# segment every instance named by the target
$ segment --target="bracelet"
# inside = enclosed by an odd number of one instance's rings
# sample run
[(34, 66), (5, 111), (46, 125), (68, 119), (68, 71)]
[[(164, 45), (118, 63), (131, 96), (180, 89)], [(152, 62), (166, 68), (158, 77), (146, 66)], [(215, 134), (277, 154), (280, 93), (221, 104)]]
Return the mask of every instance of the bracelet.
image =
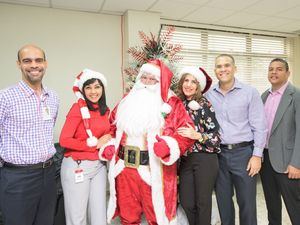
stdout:
[(201, 134), (201, 138), (197, 140), (201, 143), (203, 143), (204, 139), (202, 135)]

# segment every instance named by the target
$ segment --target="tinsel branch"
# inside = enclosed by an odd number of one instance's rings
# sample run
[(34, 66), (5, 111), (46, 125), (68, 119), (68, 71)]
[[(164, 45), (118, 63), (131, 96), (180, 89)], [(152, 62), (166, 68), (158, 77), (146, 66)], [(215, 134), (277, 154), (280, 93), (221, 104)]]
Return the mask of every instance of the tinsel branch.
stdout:
[(173, 36), (173, 32), (175, 31), (175, 27), (173, 26), (168, 26), (166, 32), (162, 33), (160, 37), (160, 42), (162, 43), (166, 43), (171, 40)]
[[(133, 60), (130, 67), (123, 70), (126, 75), (126, 82), (127, 86), (125, 91), (128, 92), (134, 83), (140, 67), (150, 59), (156, 59), (156, 58), (161, 60), (171, 68), (174, 67), (173, 63), (177, 63), (183, 58), (177, 55), (181, 50), (182, 46), (178, 44), (174, 44), (170, 43), (173, 36), (175, 29), (173, 26), (168, 26), (165, 32), (161, 33), (157, 38), (152, 32), (148, 37), (143, 31), (139, 31), (139, 36), (143, 44), (144, 45), (140, 46), (130, 47), (127, 51)], [(172, 85), (173, 87), (176, 83), (176, 78), (177, 77), (173, 76)]]
[(147, 61), (147, 56), (145, 52), (141, 50), (136, 47), (130, 47), (127, 52), (131, 55), (131, 57), (141, 65), (142, 64)]
[(141, 39), (141, 40), (143, 43), (143, 44), (147, 46), (147, 45), (151, 45), (151, 40), (143, 31), (139, 31), (139, 35)]
[(136, 68), (129, 67), (125, 69), (124, 68), (124, 72), (129, 76), (136, 76), (138, 73), (138, 69)]

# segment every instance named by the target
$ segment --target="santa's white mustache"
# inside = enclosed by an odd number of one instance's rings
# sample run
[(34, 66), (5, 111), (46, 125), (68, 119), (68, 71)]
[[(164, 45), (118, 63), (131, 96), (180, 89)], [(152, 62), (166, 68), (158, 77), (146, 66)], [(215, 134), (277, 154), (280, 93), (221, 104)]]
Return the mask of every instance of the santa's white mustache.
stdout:
[(138, 82), (134, 85), (134, 89), (138, 90), (145, 89), (149, 90), (149, 91), (153, 92), (157, 91), (159, 87), (159, 83), (152, 85), (146, 85), (139, 81), (136, 81)]

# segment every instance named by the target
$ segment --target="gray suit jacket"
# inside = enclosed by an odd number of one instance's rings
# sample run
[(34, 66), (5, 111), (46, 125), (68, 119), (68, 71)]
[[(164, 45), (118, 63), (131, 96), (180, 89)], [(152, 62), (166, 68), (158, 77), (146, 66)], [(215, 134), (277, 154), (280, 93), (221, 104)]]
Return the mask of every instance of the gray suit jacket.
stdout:
[[(291, 165), (295, 167), (300, 168), (300, 90), (289, 83), (287, 87), (283, 94), (277, 110), (275, 116), (271, 131), (268, 145), (270, 161), (275, 171), (282, 173), (286, 171), (288, 165)], [(262, 99), (264, 103), (265, 103), (270, 91), (266, 90), (262, 95)]]

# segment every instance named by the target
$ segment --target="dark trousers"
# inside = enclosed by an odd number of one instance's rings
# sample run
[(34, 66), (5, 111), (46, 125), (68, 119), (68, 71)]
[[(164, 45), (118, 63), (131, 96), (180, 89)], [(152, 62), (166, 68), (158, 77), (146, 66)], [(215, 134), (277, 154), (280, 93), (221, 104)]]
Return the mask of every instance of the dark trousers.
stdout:
[(264, 160), (260, 174), (266, 202), (268, 214), (269, 225), (282, 225), (282, 205), (281, 196), (282, 196), (288, 212), (291, 221), (293, 225), (300, 225), (300, 179), (289, 179), (287, 175), (288, 174), (278, 173), (273, 169), (269, 159), (269, 155), (268, 150), (264, 150)]
[(219, 211), (222, 225), (235, 225), (235, 212), (234, 205), (233, 201), (234, 191), (235, 190), (237, 202), (239, 207), (239, 217), (240, 225), (257, 225), (256, 202), (256, 176), (252, 177), (248, 176), (248, 171), (246, 171), (247, 165), (252, 155), (253, 148), (250, 144), (250, 146), (238, 148), (230, 150), (226, 148), (221, 148), (221, 152), (219, 156), (219, 170), (218, 177), (216, 183), (216, 194)]
[(189, 225), (211, 225), (212, 194), (217, 176), (218, 170), (218, 159), (217, 154), (201, 153), (192, 153), (185, 157), (181, 158), (179, 173), (180, 171), (179, 178), (180, 179), (179, 186), (179, 192), (180, 202), (185, 212), (189, 222)]
[(55, 170), (54, 164), (50, 167), (43, 169), (10, 168), (4, 167), (1, 170), (1, 201), (4, 224), (7, 225), (53, 225), (55, 205), (56, 203), (56, 193)]

